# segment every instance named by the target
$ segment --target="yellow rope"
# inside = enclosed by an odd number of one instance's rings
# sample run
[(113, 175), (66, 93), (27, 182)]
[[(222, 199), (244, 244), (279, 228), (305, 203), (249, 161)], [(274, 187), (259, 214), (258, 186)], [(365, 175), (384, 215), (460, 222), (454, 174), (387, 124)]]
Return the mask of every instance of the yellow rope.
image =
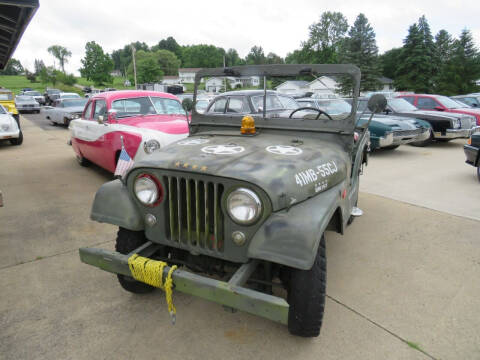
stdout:
[(172, 322), (175, 323), (176, 315), (176, 310), (173, 304), (172, 295), (172, 287), (173, 285), (172, 274), (177, 267), (176, 265), (171, 267), (164, 282), (162, 282), (163, 272), (164, 268), (169, 265), (165, 262), (159, 261), (140, 256), (138, 254), (134, 254), (128, 258), (128, 265), (134, 279), (152, 286), (160, 288), (165, 291), (166, 301), (168, 306), (168, 310), (172, 318)]

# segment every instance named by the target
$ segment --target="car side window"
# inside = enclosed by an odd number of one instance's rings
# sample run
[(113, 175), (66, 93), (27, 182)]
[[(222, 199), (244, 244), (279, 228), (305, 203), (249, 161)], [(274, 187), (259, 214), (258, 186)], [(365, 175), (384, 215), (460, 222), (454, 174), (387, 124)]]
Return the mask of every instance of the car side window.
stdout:
[(413, 105), (414, 103), (414, 97), (402, 97), (402, 99), (403, 99), (409, 102), (409, 103)]
[(230, 96), (227, 109), (227, 113), (244, 113), (248, 112), (248, 105), (244, 96)]
[(418, 97), (417, 107), (423, 109), (433, 109), (437, 106), (438, 106), (437, 102), (434, 99), (425, 97), (420, 97), (419, 99)]
[(82, 117), (85, 119), (91, 119), (91, 114), (93, 105), (93, 101), (90, 101), (87, 106)]
[(219, 98), (221, 99), (217, 99), (210, 107), (208, 111), (210, 113), (224, 113), (227, 100), (226, 98)]
[(106, 104), (105, 100), (101, 100), (99, 99), (95, 101), (94, 120), (98, 120), (99, 118), (99, 116), (105, 116), (106, 114)]

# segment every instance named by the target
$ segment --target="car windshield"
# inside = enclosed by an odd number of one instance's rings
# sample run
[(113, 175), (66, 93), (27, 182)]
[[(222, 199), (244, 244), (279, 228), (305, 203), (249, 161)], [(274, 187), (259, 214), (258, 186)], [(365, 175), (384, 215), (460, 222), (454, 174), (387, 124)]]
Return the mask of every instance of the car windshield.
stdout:
[(41, 96), (41, 94), (37, 91), (27, 91), (23, 94), (25, 95), (34, 96)]
[[(267, 94), (266, 99), (266, 111), (294, 109), (297, 109), (299, 106), (294, 99), (283, 96), (278, 96), (274, 94)], [(261, 112), (263, 108), (263, 95), (258, 95), (251, 98), (254, 109), (254, 112)]]
[(62, 94), (61, 97), (63, 99), (72, 99), (79, 98), (81, 97), (77, 94)]
[(88, 99), (84, 99), (82, 98), (80, 99), (74, 99), (63, 101), (64, 108), (65, 107), (84, 107)]
[(12, 93), (0, 93), (0, 101), (5, 100), (13, 100), (13, 98)]
[(117, 111), (117, 118), (142, 115), (172, 114), (180, 114), (184, 115), (185, 113), (181, 105), (177, 100), (173, 99), (158, 97), (148, 97), (143, 97), (115, 100), (112, 104), (112, 108)]
[(60, 90), (53, 89), (49, 89), (48, 91), (47, 89), (47, 93), (50, 94), (60, 94)]
[(207, 109), (209, 102), (208, 100), (204, 99), (200, 99), (199, 101), (198, 99), (195, 107), (197, 111), (205, 111)]
[(330, 99), (326, 100), (318, 100), (318, 107), (322, 110), (326, 112), (327, 114), (332, 115), (349, 114), (351, 111), (351, 105), (344, 100), (340, 99)]
[(34, 98), (31, 96), (17, 96), (16, 99), (16, 101), (21, 102), (29, 102), (34, 101)]
[(453, 99), (459, 106), (456, 108), (471, 108), (471, 106), (466, 103), (463, 99)]
[(394, 112), (405, 112), (418, 110), (415, 106), (411, 104), (407, 101), (401, 98), (396, 98), (394, 99), (388, 99), (387, 102), (388, 102), (388, 106), (390, 106)]
[(445, 107), (449, 109), (453, 109), (465, 107), (469, 107), (467, 106), (463, 106), (461, 105), (457, 102), (445, 96), (436, 96), (436, 99)]
[(2, 106), (0, 106), (0, 114), (6, 114), (7, 113), (4, 107)]

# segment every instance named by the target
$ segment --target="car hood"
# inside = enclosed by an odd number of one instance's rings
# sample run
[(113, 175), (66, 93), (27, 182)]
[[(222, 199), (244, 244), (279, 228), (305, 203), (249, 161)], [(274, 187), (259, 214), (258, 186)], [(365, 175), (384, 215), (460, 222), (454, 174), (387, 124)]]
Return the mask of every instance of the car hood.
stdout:
[[(0, 126), (5, 124), (10, 125), (17, 122), (8, 114), (0, 114)], [(1, 129), (0, 127), (0, 131), (2, 131)]]
[(124, 119), (119, 119), (118, 123), (125, 125), (159, 131), (164, 133), (173, 134), (185, 134), (189, 132), (188, 122), (185, 116), (181, 115), (152, 115), (148, 116), (131, 117)]
[(149, 167), (165, 169), (182, 172), (190, 172), (240, 180), (261, 187), (268, 195), (275, 211), (302, 201), (319, 193), (325, 191), (341, 182), (347, 177), (350, 161), (345, 151), (340, 144), (333, 140), (323, 140), (306, 138), (301, 141), (288, 134), (271, 134), (264, 133), (254, 136), (224, 135), (198, 136), (192, 136), (168, 146), (137, 163), (134, 168)]
[[(382, 115), (374, 115), (368, 129), (374, 128), (383, 129), (387, 131), (404, 130), (413, 130), (420, 126), (416, 124), (414, 120), (400, 116)], [(363, 115), (359, 121), (359, 125), (365, 124), (368, 120), (370, 115)]]
[(82, 113), (84, 109), (84, 106), (73, 106), (71, 107), (66, 107), (62, 109), (66, 112), (75, 113)]
[(397, 114), (408, 117), (414, 117), (427, 120), (449, 120), (453, 118), (457, 119), (462, 117), (462, 115), (458, 115), (453, 113), (441, 113), (437, 111), (423, 110), (414, 110), (416, 111), (412, 111), (397, 113)]

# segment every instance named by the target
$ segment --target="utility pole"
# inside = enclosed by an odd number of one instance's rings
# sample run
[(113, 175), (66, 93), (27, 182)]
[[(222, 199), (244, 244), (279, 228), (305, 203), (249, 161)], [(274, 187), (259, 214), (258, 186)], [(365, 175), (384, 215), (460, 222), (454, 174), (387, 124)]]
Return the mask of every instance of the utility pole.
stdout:
[(134, 79), (135, 89), (137, 89), (137, 79), (136, 70), (135, 53), (135, 49), (133, 45), (131, 45), (132, 53), (133, 65), (134, 75)]
[[(225, 76), (224, 79), (224, 90), (226, 93), (227, 89), (226, 82), (227, 80)], [(223, 66), (224, 68), (226, 67), (225, 54), (223, 57)]]

